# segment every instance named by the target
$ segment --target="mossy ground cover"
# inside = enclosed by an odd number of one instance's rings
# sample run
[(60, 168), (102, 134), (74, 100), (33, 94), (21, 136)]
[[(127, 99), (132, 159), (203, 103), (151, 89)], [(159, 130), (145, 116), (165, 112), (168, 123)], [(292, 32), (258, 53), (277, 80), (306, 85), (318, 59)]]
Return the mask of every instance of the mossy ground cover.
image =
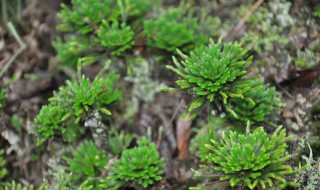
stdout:
[(320, 47), (320, 6), (317, 0), (304, 1), (264, 0), (232, 1), (191, 1), (159, 0), (151, 2), (146, 0), (41, 0), (14, 0), (1, 2), (0, 47), (0, 189), (84, 189), (220, 189), (315, 189), (319, 183), (319, 172), (315, 169), (319, 164), (319, 157)]

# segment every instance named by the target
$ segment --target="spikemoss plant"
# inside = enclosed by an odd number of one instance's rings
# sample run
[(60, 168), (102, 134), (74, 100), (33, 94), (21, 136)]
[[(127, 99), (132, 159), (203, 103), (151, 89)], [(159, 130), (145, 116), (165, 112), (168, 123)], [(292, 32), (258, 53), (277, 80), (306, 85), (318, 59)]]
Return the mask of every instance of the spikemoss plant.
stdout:
[(63, 40), (59, 37), (53, 44), (53, 45), (57, 52), (57, 56), (58, 60), (66, 64), (75, 64), (78, 57), (83, 56), (95, 56), (99, 58), (106, 56), (118, 56), (134, 45), (134, 29), (141, 28), (141, 24), (140, 19), (154, 6), (159, 5), (158, 1), (132, 0), (72, 0), (70, 7), (64, 4), (61, 5), (61, 10), (58, 16), (61, 20), (61, 24), (56, 28), (59, 30), (65, 32), (69, 32), (64, 35)]
[[(250, 80), (243, 79), (243, 76), (247, 73), (246, 69), (251, 63), (252, 57), (246, 56), (248, 50), (244, 48), (238, 43), (229, 43), (224, 45), (220, 42), (216, 43), (211, 42), (210, 46), (202, 46), (197, 48), (188, 55), (186, 55), (179, 51), (178, 52), (182, 59), (180, 62), (174, 56), (173, 59), (175, 66), (167, 65), (167, 68), (175, 72), (179, 75), (180, 79), (175, 82), (180, 86), (181, 90), (178, 91), (186, 92), (192, 95), (194, 98), (192, 102), (188, 107), (185, 113), (192, 113), (190, 119), (194, 119), (206, 106), (208, 104), (213, 102), (219, 107), (221, 106), (228, 111), (237, 117), (235, 113), (232, 111), (229, 99), (234, 98), (246, 99), (245, 93), (250, 90)], [(247, 99), (248, 102), (252, 99)]]
[(111, 0), (71, 0), (72, 7), (70, 9), (66, 4), (61, 4), (62, 11), (57, 16), (63, 21), (58, 27), (59, 30), (68, 32), (72, 31), (76, 31), (82, 34), (86, 34), (94, 31), (94, 25), (100, 25), (103, 19), (109, 21), (117, 19), (121, 15), (120, 10), (115, 1)]
[(275, 88), (263, 83), (262, 79), (256, 79), (254, 80), (250, 80), (250, 90), (244, 93), (244, 97), (251, 99), (253, 101), (243, 101), (243, 99), (235, 98), (230, 99), (231, 104), (234, 111), (237, 117), (229, 113), (228, 116), (231, 120), (234, 119), (243, 121), (244, 124), (249, 121), (251, 125), (252, 124), (264, 122), (270, 125), (274, 125), (274, 123), (278, 118), (277, 116), (279, 115), (283, 104), (280, 97), (279, 93), (275, 89)]
[(225, 188), (229, 186), (234, 187), (247, 187), (251, 189), (257, 188), (262, 189), (268, 189), (273, 187), (283, 188), (290, 183), (285, 178), (285, 176), (293, 173), (293, 169), (284, 163), (292, 156), (286, 153), (287, 144), (285, 143), (293, 137), (286, 137), (286, 131), (280, 127), (269, 137), (262, 127), (259, 127), (252, 133), (250, 133), (248, 128), (246, 134), (238, 134), (237, 132), (231, 131), (226, 135), (222, 137), (220, 142), (213, 140), (211, 144), (204, 145), (211, 151), (206, 157), (208, 165), (200, 166), (206, 170), (196, 172), (196, 176), (200, 176), (210, 178), (214, 180), (211, 184), (212, 186), (206, 189), (219, 188)]
[(179, 8), (171, 8), (161, 14), (161, 16), (148, 20), (144, 22), (145, 31), (144, 31), (147, 37), (147, 45), (160, 49), (172, 52), (175, 52), (177, 47), (183, 51), (188, 51), (193, 49), (197, 46), (202, 45), (208, 41), (208, 37), (200, 30), (198, 26), (198, 22), (196, 18), (191, 18), (186, 16), (186, 11), (181, 7)]
[(54, 136), (57, 132), (64, 133), (65, 131), (67, 121), (71, 121), (78, 124), (80, 121), (85, 120), (88, 114), (94, 110), (95, 110), (106, 115), (111, 115), (111, 113), (107, 106), (112, 103), (120, 99), (121, 93), (114, 88), (114, 85), (119, 76), (114, 73), (109, 73), (104, 77), (98, 76), (91, 82), (89, 78), (82, 76), (78, 81), (72, 82), (68, 80), (65, 86), (60, 87), (58, 92), (54, 93), (53, 97), (49, 99), (50, 104), (42, 107), (39, 114), (35, 119), (35, 123), (38, 125), (37, 132), (40, 138), (40, 143), (44, 141), (48, 138)]
[(102, 170), (107, 163), (108, 159), (107, 159), (106, 155), (101, 152), (92, 141), (85, 141), (75, 150), (73, 152), (73, 157), (65, 157), (65, 161), (66, 160), (69, 167), (70, 172), (74, 173), (73, 174), (73, 181), (83, 181), (88, 180), (88, 184), (93, 186), (93, 187), (97, 188), (98, 184), (98, 177), (102, 175), (101, 174)]
[(202, 145), (210, 143), (214, 138), (214, 140), (218, 139), (218, 134), (217, 134), (215, 129), (220, 125), (224, 123), (225, 121), (218, 119), (215, 118), (214, 122), (210, 122), (210, 123), (214, 123), (214, 125), (208, 124), (205, 126), (204, 126), (196, 131), (197, 132), (195, 137), (191, 139), (190, 146), (190, 152), (195, 153), (193, 154), (199, 158), (201, 162), (204, 162), (206, 160), (206, 156), (207, 156), (210, 150), (204, 146)]
[(119, 132), (114, 131), (110, 130), (108, 135), (107, 139), (106, 139), (108, 147), (107, 146), (107, 151), (113, 156), (117, 156), (123, 152), (124, 150), (128, 148), (131, 142), (135, 135), (124, 133), (123, 131)]
[(109, 173), (109, 177), (103, 183), (102, 187), (109, 189), (117, 189), (121, 187), (128, 187), (128, 186), (140, 189), (143, 188), (148, 188), (158, 181), (162, 180), (163, 168), (165, 165), (163, 160), (157, 151), (154, 143), (150, 143), (146, 138), (142, 138), (138, 140), (138, 147), (137, 147), (123, 151), (120, 159), (115, 161), (112, 165), (112, 167), (108, 168)]
[(84, 55), (88, 56), (93, 55), (92, 49), (94, 49), (92, 41), (94, 40), (90, 39), (89, 39), (78, 36), (69, 36), (71, 37), (66, 37), (64, 41), (60, 38), (53, 42), (53, 46), (55, 49), (57, 53), (57, 59), (62, 62), (69, 65), (73, 65), (77, 63), (77, 61), (80, 57)]
[(4, 190), (34, 190), (34, 188), (32, 184), (29, 188), (23, 186), (19, 183), (17, 183), (14, 181), (11, 182), (11, 183), (5, 186)]
[(133, 39), (134, 34), (131, 30), (130, 26), (126, 26), (126, 24), (124, 23), (118, 24), (120, 23), (116, 21), (111, 24), (104, 20), (101, 25), (97, 33), (99, 38), (98, 40), (102, 46), (109, 48), (111, 51), (111, 55), (119, 55), (124, 51), (129, 48), (134, 44)]

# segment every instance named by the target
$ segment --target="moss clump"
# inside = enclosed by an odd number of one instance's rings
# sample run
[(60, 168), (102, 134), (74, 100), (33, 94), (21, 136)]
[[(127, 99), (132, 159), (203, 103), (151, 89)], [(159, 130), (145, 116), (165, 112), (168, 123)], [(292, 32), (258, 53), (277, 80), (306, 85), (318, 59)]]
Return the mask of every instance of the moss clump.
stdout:
[(162, 168), (165, 166), (163, 158), (162, 159), (157, 151), (154, 143), (150, 143), (146, 138), (142, 138), (137, 142), (139, 146), (132, 149), (128, 149), (123, 152), (120, 159), (115, 161), (112, 166), (113, 167), (108, 168), (109, 172), (109, 176), (104, 185), (101, 185), (105, 188), (112, 189), (117, 189), (121, 187), (131, 186), (139, 189), (144, 188), (148, 188), (156, 182), (161, 180), (163, 172)]
[(200, 45), (202, 45), (208, 41), (208, 37), (200, 30), (198, 26), (198, 22), (196, 18), (191, 18), (186, 16), (186, 12), (181, 8), (171, 8), (160, 16), (144, 22), (145, 31), (144, 31), (147, 36), (147, 45), (160, 49), (165, 50), (171, 52), (175, 52), (177, 47), (178, 48), (185, 52), (191, 50)]
[(250, 133), (248, 129), (246, 134), (239, 134), (236, 132), (230, 131), (227, 135), (223, 136), (220, 142), (213, 140), (211, 144), (205, 146), (211, 151), (206, 157), (207, 165), (200, 166), (206, 170), (197, 172), (196, 171), (196, 176), (212, 179), (215, 179), (212, 183), (210, 182), (206, 185), (209, 185), (208, 189), (216, 188), (221, 186), (228, 187), (228, 186), (235, 187), (247, 187), (251, 189), (258, 187), (262, 189), (267, 189), (273, 187), (283, 188), (289, 183), (285, 178), (285, 176), (293, 173), (293, 170), (290, 166), (283, 164), (292, 156), (286, 153), (287, 143), (292, 137), (286, 137), (285, 130), (279, 127), (270, 138), (261, 126), (252, 133)]
[(243, 101), (249, 101), (249, 99), (246, 100), (245, 93), (249, 91), (251, 87), (251, 81), (247, 79), (243, 79), (243, 76), (247, 74), (247, 68), (251, 63), (252, 57), (247, 57), (246, 55), (249, 50), (244, 48), (238, 43), (229, 43), (224, 45), (220, 42), (216, 43), (212, 43), (208, 46), (202, 46), (197, 48), (188, 55), (186, 55), (179, 51), (178, 52), (183, 59), (179, 62), (175, 57), (173, 58), (175, 66), (168, 65), (167, 68), (173, 71), (179, 75), (180, 79), (175, 82), (182, 88), (178, 91), (186, 92), (194, 97), (191, 104), (187, 108), (186, 113), (192, 113), (190, 119), (194, 119), (209, 103), (213, 103), (218, 107), (231, 113), (237, 117), (235, 113), (231, 108), (230, 99), (235, 98), (243, 99)]

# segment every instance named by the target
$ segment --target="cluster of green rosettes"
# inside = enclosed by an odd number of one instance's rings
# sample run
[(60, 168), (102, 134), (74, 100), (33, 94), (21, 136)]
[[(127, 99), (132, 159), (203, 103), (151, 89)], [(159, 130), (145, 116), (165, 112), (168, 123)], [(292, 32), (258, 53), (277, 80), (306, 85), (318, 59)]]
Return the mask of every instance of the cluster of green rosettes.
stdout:
[(212, 176), (208, 177), (215, 180), (209, 184), (213, 185), (208, 189), (217, 187), (224, 188), (231, 186), (243, 186), (252, 189), (258, 187), (261, 189), (265, 189), (273, 187), (278, 187), (283, 188), (289, 183), (283, 176), (293, 173), (292, 167), (283, 164), (292, 156), (286, 153), (287, 143), (292, 137), (286, 137), (285, 130), (279, 127), (270, 138), (261, 126), (252, 133), (250, 133), (248, 128), (246, 134), (238, 134), (237, 132), (231, 131), (226, 135), (223, 136), (220, 142), (213, 140), (211, 144), (205, 145), (209, 149), (209, 153), (206, 157), (206, 161), (211, 165), (205, 165), (201, 166), (206, 170), (203, 172), (196, 172), (196, 176)]
[(97, 178), (102, 175), (102, 169), (104, 168), (108, 161), (108, 159), (106, 155), (100, 151), (92, 141), (85, 141), (79, 146), (77, 150), (73, 150), (72, 153), (73, 153), (73, 157), (72, 158), (68, 157), (65, 157), (65, 161), (66, 160), (70, 170), (74, 175), (72, 180), (79, 181), (88, 181), (87, 183), (92, 186), (96, 188), (98, 187), (98, 182)]
[[(130, 0), (71, 0), (72, 7), (62, 4), (62, 10), (58, 15), (62, 22), (56, 29), (66, 32), (73, 32), (73, 35), (64, 35), (64, 40), (58, 38), (53, 44), (57, 52), (57, 56), (60, 61), (66, 64), (75, 64), (78, 57), (87, 56), (119, 56), (128, 50), (135, 50), (131, 48), (136, 44), (143, 47), (145, 45), (140, 43), (146, 41), (146, 46), (166, 51), (173, 52), (178, 48), (185, 52), (193, 49), (197, 46), (205, 44), (208, 40), (208, 36), (200, 25), (200, 21), (187, 12), (185, 7), (173, 8), (164, 10), (150, 18), (148, 12), (156, 8), (160, 9), (160, 1)], [(155, 11), (156, 13), (161, 11)]]
[(251, 89), (244, 94), (244, 98), (251, 101), (243, 101), (243, 99), (236, 98), (232, 98), (230, 101), (233, 111), (236, 113), (237, 117), (233, 117), (235, 116), (230, 114), (227, 116), (232, 120), (239, 120), (245, 123), (249, 122), (252, 124), (258, 123), (265, 122), (270, 125), (274, 125), (281, 111), (283, 104), (279, 94), (274, 87), (270, 87), (268, 84), (264, 84), (261, 79), (255, 79), (250, 81), (249, 85)]
[[(149, 18), (147, 12), (159, 4), (155, 2), (139, 0), (71, 0), (72, 8), (62, 4), (62, 10), (59, 15), (63, 23), (57, 29), (73, 34), (64, 36), (64, 40), (58, 39), (54, 44), (61, 62), (73, 64), (79, 57), (86, 56), (86, 59), (99, 60), (121, 55), (132, 48), (135, 44), (144, 43), (149, 47), (172, 53), (178, 48), (177, 52), (180, 58), (173, 57), (174, 64), (166, 67), (178, 74), (180, 78), (176, 82), (180, 87), (179, 91), (189, 93), (193, 98), (184, 114), (191, 113), (191, 120), (204, 111), (208, 106), (212, 107), (229, 122), (237, 123), (237, 127), (249, 123), (255, 126), (262, 124), (273, 125), (277, 118), (272, 115), (279, 114), (282, 106), (280, 96), (275, 89), (265, 84), (259, 79), (247, 77), (247, 70), (252, 61), (252, 56), (248, 56), (248, 49), (237, 43), (211, 43), (205, 46), (209, 39), (200, 25), (200, 18), (196, 18), (192, 12), (185, 11), (184, 7), (169, 8)], [(264, 189), (274, 187), (282, 188), (288, 184), (284, 177), (293, 173), (292, 168), (284, 164), (290, 157), (285, 151), (287, 147), (286, 143), (292, 137), (286, 137), (285, 130), (279, 127), (271, 137), (260, 127), (252, 133), (241, 134), (231, 131), (222, 137), (221, 142), (216, 141), (218, 135), (211, 131), (205, 137), (199, 136), (199, 151), (201, 158), (207, 165), (202, 165), (203, 171), (197, 171), (196, 175), (204, 177), (211, 176), (206, 185), (213, 184), (208, 189), (215, 188), (240, 187)], [(154, 187), (156, 183), (161, 181), (165, 165), (156, 148), (155, 144), (144, 138), (137, 141), (138, 147), (127, 149), (134, 136), (120, 134), (105, 136), (106, 144), (111, 145), (101, 152), (92, 141), (86, 141), (77, 150), (72, 152), (73, 158), (65, 157), (69, 171), (75, 173), (75, 180), (85, 181), (89, 189), (112, 189), (127, 188), (144, 189)], [(92, 81), (88, 78), (83, 76), (76, 82), (67, 81), (65, 86), (61, 87), (49, 100), (49, 105), (43, 106), (35, 121), (38, 125), (37, 132), (42, 142), (51, 137), (65, 133), (70, 123), (82, 125), (93, 111), (107, 115), (111, 114), (108, 106), (119, 99), (122, 94), (114, 88), (114, 84), (120, 77), (114, 73), (109, 73), (104, 77), (98, 76)], [(101, 179), (104, 167), (108, 172), (107, 178)], [(111, 157), (120, 157), (112, 163)], [(211, 144), (203, 145), (211, 140)]]
[(37, 133), (40, 137), (40, 142), (44, 142), (47, 138), (52, 137), (59, 131), (64, 134), (68, 122), (77, 123), (82, 120), (85, 120), (88, 112), (92, 112), (93, 110), (97, 110), (102, 113), (107, 115), (111, 115), (111, 112), (105, 107), (108, 105), (120, 99), (121, 94), (118, 90), (114, 89), (114, 85), (119, 76), (114, 73), (109, 73), (104, 78), (97, 76), (93, 82), (90, 82), (90, 79), (83, 76), (78, 82), (67, 81), (65, 86), (60, 87), (58, 93), (54, 93), (53, 97), (49, 99), (50, 104), (42, 107), (39, 114), (35, 119), (35, 123), (38, 124)]
[(139, 189), (148, 187), (152, 185), (157, 181), (159, 181), (162, 179), (163, 169), (165, 165), (163, 160), (157, 151), (154, 143), (150, 143), (146, 138), (142, 138), (137, 141), (138, 147), (133, 148), (125, 150), (122, 154), (120, 159), (115, 161), (112, 165), (112, 167), (108, 168), (109, 172), (109, 177), (105, 181), (105, 185), (101, 185), (108, 189), (113, 189), (115, 190), (121, 187), (133, 187)]
[(210, 46), (202, 46), (197, 48), (188, 56), (179, 51), (178, 52), (182, 59), (180, 62), (174, 56), (173, 59), (175, 66), (168, 65), (167, 68), (177, 73), (181, 78), (175, 82), (180, 86), (182, 92), (186, 92), (192, 95), (194, 98), (185, 113), (191, 113), (190, 119), (193, 119), (205, 109), (208, 104), (213, 104), (217, 109), (222, 111), (231, 118), (244, 121), (249, 121), (252, 123), (264, 121), (266, 117), (271, 115), (273, 110), (279, 113), (281, 105), (280, 97), (274, 88), (270, 88), (260, 80), (247, 78), (247, 68), (251, 63), (252, 57), (247, 56), (248, 49), (243, 48), (239, 43), (229, 43), (224, 45), (220, 42), (216, 43), (211, 42)]

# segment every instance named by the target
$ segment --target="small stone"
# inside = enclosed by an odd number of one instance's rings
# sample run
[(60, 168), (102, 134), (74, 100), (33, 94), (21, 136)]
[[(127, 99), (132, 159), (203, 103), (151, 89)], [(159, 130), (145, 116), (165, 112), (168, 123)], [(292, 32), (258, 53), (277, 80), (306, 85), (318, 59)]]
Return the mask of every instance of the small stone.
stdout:
[(291, 126), (291, 128), (295, 131), (299, 131), (299, 125), (296, 123), (292, 123)]

